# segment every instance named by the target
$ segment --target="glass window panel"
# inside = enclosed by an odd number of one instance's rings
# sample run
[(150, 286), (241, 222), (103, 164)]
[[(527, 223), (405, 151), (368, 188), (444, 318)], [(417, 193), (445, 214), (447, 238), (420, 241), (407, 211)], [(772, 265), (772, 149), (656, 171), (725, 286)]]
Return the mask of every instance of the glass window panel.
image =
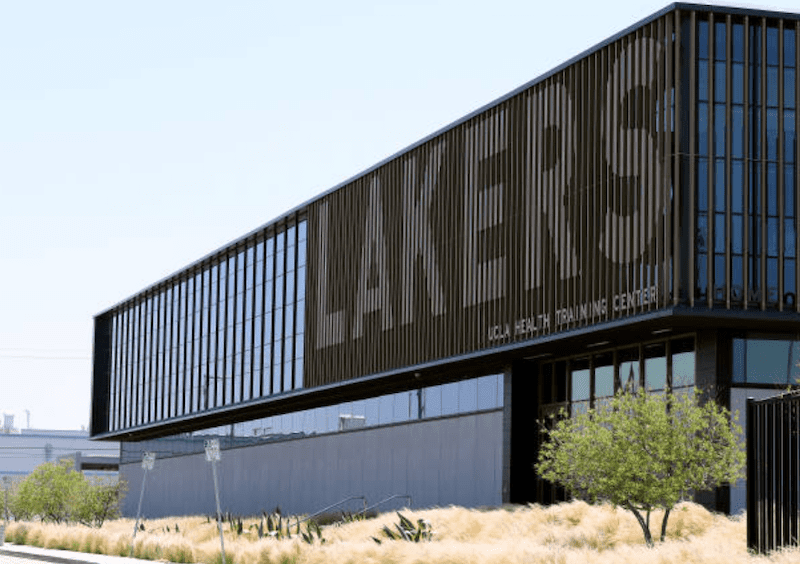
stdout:
[(620, 385), (629, 390), (637, 390), (640, 385), (640, 370), (638, 349), (626, 349), (619, 352), (619, 371)]
[(303, 389), (303, 381), (304, 359), (301, 357), (299, 357), (294, 360), (294, 389)]
[(796, 239), (795, 222), (794, 218), (784, 219), (784, 253), (786, 257), (795, 257), (796, 247), (795, 243)]
[(738, 23), (733, 25), (732, 34), (732, 60), (740, 63), (744, 61), (744, 26)]
[(708, 211), (708, 160), (700, 157), (697, 162), (697, 202), (698, 210), (702, 212)]
[(772, 161), (776, 161), (778, 158), (778, 110), (774, 109), (767, 109), (767, 158)]
[(746, 375), (746, 364), (745, 360), (746, 356), (746, 345), (747, 341), (744, 339), (738, 339), (734, 338), (732, 341), (732, 379), (734, 383), (745, 383)]
[(501, 373), (497, 375), (497, 403), (498, 407), (503, 407), (504, 403), (504, 374)]
[(767, 67), (767, 103), (768, 107), (775, 108), (778, 106), (779, 69), (776, 67)]
[(742, 104), (744, 101), (744, 65), (740, 63), (734, 63), (732, 66), (731, 80), (732, 100), (733, 104)]
[[(751, 258), (749, 262), (749, 267), (750, 269), (748, 274), (749, 278), (750, 287), (756, 290), (762, 287), (761, 279), (760, 264), (760, 260), (757, 258)], [(759, 300), (750, 300), (753, 302), (757, 302)]]
[[(415, 392), (406, 391), (394, 394), (393, 403), (394, 412), (393, 415), (393, 422), (404, 422), (412, 419), (412, 405), (416, 405), (416, 396)], [(414, 396), (412, 403), (412, 395)]]
[(768, 227), (767, 232), (767, 240), (768, 244), (767, 249), (768, 256), (774, 257), (778, 257), (779, 237), (779, 222), (778, 218), (769, 217), (767, 223)]
[(796, 363), (795, 359), (797, 355), (796, 348), (791, 341), (775, 340), (747, 339), (745, 352), (746, 370), (746, 383), (787, 384), (794, 371), (793, 368)]
[(796, 304), (796, 267), (795, 260), (788, 259), (784, 261), (784, 299), (788, 305), (792, 306)]
[(298, 256), (297, 260), (298, 262), (298, 266), (304, 266), (307, 260), (306, 253), (306, 246), (305, 242), (300, 242), (298, 245)]
[(269, 286), (269, 282), (274, 279), (274, 257), (270, 256), (267, 260), (265, 264), (266, 271), (266, 279)]
[(775, 216), (778, 212), (778, 165), (774, 163), (769, 163), (767, 166), (767, 211), (769, 216)]
[(796, 86), (795, 79), (795, 68), (784, 68), (784, 107), (789, 108), (795, 108), (796, 104), (795, 91)]
[(287, 271), (285, 278), (286, 280), (286, 285), (285, 292), (286, 296), (285, 300), (287, 304), (293, 303), (295, 299), (295, 290), (294, 286), (295, 280), (295, 271)]
[(707, 255), (704, 253), (699, 253), (697, 256), (696, 279), (697, 277), (696, 298), (705, 298), (707, 294), (708, 284), (708, 276)]
[(442, 386), (432, 386), (424, 389), (424, 410), (423, 417), (437, 417), (442, 415)]
[(458, 383), (455, 382), (442, 385), (442, 415), (451, 415), (458, 412)]
[(786, 26), (784, 29), (784, 58), (783, 60), (784, 66), (795, 66), (795, 30)]
[(284, 279), (282, 275), (276, 279), (275, 284), (275, 291), (274, 304), (276, 310), (282, 307), (284, 303)]
[(789, 217), (795, 217), (795, 193), (796, 189), (795, 184), (795, 170), (794, 165), (784, 167), (784, 195), (785, 193), (784, 207), (785, 215)]
[(276, 342), (283, 338), (283, 308), (277, 308), (274, 312), (273, 320), (274, 324), (273, 331), (273, 340)]
[(580, 401), (590, 399), (591, 393), (591, 375), (589, 359), (577, 359), (571, 363), (571, 388), (570, 397), (571, 401)]
[(703, 213), (698, 214), (697, 225), (697, 238), (696, 242), (697, 246), (697, 251), (702, 253), (707, 251), (708, 231), (707, 214)]
[(761, 115), (760, 108), (751, 106), (749, 111), (752, 122), (750, 130), (751, 146), (751, 151), (754, 158), (761, 158), (761, 139), (760, 135), (761, 129)]
[(714, 56), (717, 61), (724, 61), (726, 58), (726, 23), (723, 21), (715, 22), (714, 38), (715, 48)]
[(294, 321), (293, 314), (294, 308), (290, 305), (284, 309), (285, 313), (284, 333), (286, 337), (288, 337), (294, 334)]
[(797, 147), (796, 143), (795, 112), (791, 110), (786, 110), (784, 113), (784, 152), (783, 156), (786, 163), (791, 163), (795, 162), (796, 152)]
[(778, 259), (772, 258), (767, 259), (767, 286), (768, 290), (767, 295), (767, 299), (768, 303), (776, 303), (778, 299)]
[(708, 101), (709, 97), (708, 90), (708, 61), (699, 60), (697, 68), (697, 78), (698, 100), (701, 101)]
[(595, 355), (594, 361), (595, 365), (594, 369), (595, 381), (595, 397), (606, 397), (614, 395), (614, 368), (612, 354)]
[(478, 378), (477, 382), (478, 390), (478, 409), (483, 410), (496, 408), (500, 405), (497, 399), (497, 381), (498, 375), (489, 375)]
[(378, 398), (370, 398), (364, 401), (365, 417), (365, 426), (374, 426), (380, 424), (380, 403)]
[(697, 50), (698, 58), (703, 59), (709, 59), (708, 46), (709, 40), (708, 21), (697, 21)]
[(731, 260), (732, 280), (732, 298), (736, 301), (743, 301), (743, 258), (740, 256), (733, 256)]
[(663, 390), (666, 386), (667, 364), (665, 344), (661, 343), (649, 345), (644, 347), (645, 388), (649, 391), (654, 391)]
[[(293, 359), (288, 358), (284, 356), (283, 379), (283, 390), (288, 391), (292, 390), (293, 382), (294, 381), (292, 372), (293, 366)], [(338, 424), (338, 417), (337, 419), (337, 426)]]
[(734, 160), (731, 164), (731, 175), (730, 188), (732, 192), (731, 195), (731, 211), (734, 213), (742, 213), (743, 209), (743, 200), (744, 178), (743, 168), (744, 166), (742, 161)]
[(681, 352), (673, 353), (672, 358), (672, 387), (677, 388), (687, 386), (694, 386), (695, 380), (695, 355), (694, 351)]
[(714, 147), (715, 155), (724, 157), (726, 149), (726, 134), (727, 128), (725, 106), (720, 104), (715, 104), (715, 115), (714, 128), (715, 132), (714, 137)]
[(771, 26), (767, 28), (767, 65), (779, 65), (779, 51), (778, 28)]
[(282, 367), (283, 365), (280, 356), (280, 347), (273, 347), (273, 357), (270, 362), (272, 373), (272, 383), (271, 394), (277, 394), (282, 392)]
[(750, 30), (750, 38), (749, 42), (750, 52), (750, 60), (752, 66), (759, 66), (761, 59), (761, 26), (759, 21), (751, 21)]
[(743, 158), (744, 154), (744, 140), (743, 136), (744, 128), (744, 111), (742, 106), (732, 106), (732, 116), (733, 126), (731, 129), (732, 155), (733, 158)]
[(731, 246), (733, 254), (741, 254), (743, 251), (743, 216), (734, 214), (731, 218), (732, 227), (731, 242)]
[(697, 127), (698, 129), (698, 155), (707, 155), (709, 150), (708, 141), (708, 128), (709, 124), (708, 115), (708, 103), (698, 103)]
[(582, 413), (587, 413), (590, 405), (589, 401), (583, 401), (577, 402), (571, 404), (570, 408), (570, 412), (573, 416)]
[(724, 253), (727, 239), (725, 229), (725, 214), (717, 213), (715, 216), (715, 224), (714, 228), (715, 230), (714, 237), (715, 241), (714, 250), (715, 253)]
[(714, 259), (715, 279), (715, 299), (721, 300), (725, 300), (726, 286), (727, 281), (726, 272), (726, 258), (724, 254), (719, 255), (715, 255)]
[(477, 386), (477, 380), (473, 378), (473, 379), (465, 380), (458, 382), (459, 390), (459, 412), (464, 413), (473, 412), (477, 410), (478, 399), (477, 396), (478, 391)]
[(297, 288), (297, 301), (304, 299), (306, 294), (306, 267), (302, 267), (297, 270), (297, 282), (296, 280)]
[(726, 102), (726, 62), (716, 62), (714, 72), (715, 73), (714, 80), (714, 94), (715, 102)]
[(720, 212), (724, 212), (726, 209), (726, 199), (725, 164), (725, 159), (716, 159), (715, 164), (715, 201), (714, 203), (715, 211)]
[(379, 397), (379, 424), (388, 424), (393, 422), (394, 408), (394, 395), (390, 394)]

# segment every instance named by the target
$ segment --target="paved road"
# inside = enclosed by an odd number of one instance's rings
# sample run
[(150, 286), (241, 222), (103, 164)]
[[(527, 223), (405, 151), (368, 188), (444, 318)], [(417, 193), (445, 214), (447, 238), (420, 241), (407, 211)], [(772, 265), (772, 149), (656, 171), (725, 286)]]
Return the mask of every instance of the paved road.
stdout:
[(37, 562), (53, 564), (141, 564), (146, 561), (136, 559), (56, 550), (50, 550), (24, 546), (13, 545), (6, 543), (0, 547), (0, 564), (32, 564)]

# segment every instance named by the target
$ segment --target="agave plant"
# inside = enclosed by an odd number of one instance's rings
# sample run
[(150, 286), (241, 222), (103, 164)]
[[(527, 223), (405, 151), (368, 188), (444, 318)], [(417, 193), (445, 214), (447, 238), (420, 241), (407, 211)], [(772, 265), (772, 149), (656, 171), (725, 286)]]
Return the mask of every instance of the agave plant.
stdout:
[[(395, 524), (395, 531), (384, 525), (381, 531), (388, 540), (404, 540), (410, 542), (430, 541), (433, 534), (432, 528), (430, 522), (424, 519), (417, 519), (417, 525), (397, 511), (400, 522)], [(371, 538), (377, 543), (382, 545), (382, 540), (376, 537)]]

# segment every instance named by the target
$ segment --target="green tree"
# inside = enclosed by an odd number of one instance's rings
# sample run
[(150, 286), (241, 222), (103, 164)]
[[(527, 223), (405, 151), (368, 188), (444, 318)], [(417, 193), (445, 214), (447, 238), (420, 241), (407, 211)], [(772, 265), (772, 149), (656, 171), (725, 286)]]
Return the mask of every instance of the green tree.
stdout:
[(552, 429), (545, 430), (546, 439), (540, 450), (536, 469), (542, 477), (563, 486), (573, 495), (594, 500), (603, 499), (632, 512), (640, 525), (648, 546), (654, 545), (649, 525), (651, 510), (664, 509), (660, 540), (664, 540), (670, 511), (679, 501), (689, 498), (693, 492), (712, 489), (727, 482), (732, 483), (744, 474), (745, 456), (737, 437), (741, 430), (731, 418), (727, 410), (710, 401), (700, 406), (696, 389), (692, 394), (664, 394), (621, 392), (595, 409), (556, 421)]
[(21, 513), (30, 516), (38, 516), (41, 520), (60, 523), (69, 521), (73, 503), (84, 477), (73, 469), (73, 462), (66, 460), (59, 463), (45, 463), (38, 466), (20, 483), (16, 496), (15, 505)]
[(20, 483), (13, 497), (12, 508), (15, 518), (25, 520), (36, 517), (44, 521), (59, 523), (74, 521), (90, 526), (100, 527), (105, 520), (119, 516), (119, 504), (125, 489), (124, 482), (112, 482), (100, 480), (89, 481), (83, 474), (74, 470), (72, 460), (66, 460), (59, 463), (45, 463), (40, 465)]
[(127, 489), (125, 482), (105, 479), (95, 479), (91, 480), (85, 479), (81, 487), (77, 490), (72, 512), (72, 516), (74, 520), (87, 526), (101, 527), (106, 520), (113, 519), (120, 516), (120, 502), (122, 497)]

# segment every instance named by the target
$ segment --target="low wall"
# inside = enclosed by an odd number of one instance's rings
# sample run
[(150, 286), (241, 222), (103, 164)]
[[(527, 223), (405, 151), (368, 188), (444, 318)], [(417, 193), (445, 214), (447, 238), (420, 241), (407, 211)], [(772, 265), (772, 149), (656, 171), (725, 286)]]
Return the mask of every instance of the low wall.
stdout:
[[(253, 515), (280, 507), (284, 514), (311, 513), (349, 496), (363, 495), (371, 505), (393, 494), (412, 495), (414, 507), (441, 506), (455, 504), (474, 507), (501, 504), (502, 472), (502, 410), (284, 441), (223, 451), (218, 473), (222, 511), (240, 515)], [(202, 454), (156, 459), (155, 468), (148, 473), (141, 515), (151, 518), (173, 515), (214, 514), (215, 508), (211, 466)], [(123, 506), (123, 515), (135, 517), (140, 493), (143, 471), (140, 463), (120, 465), (120, 474), (130, 485)], [(380, 507), (384, 510), (406, 504), (403, 500)], [(360, 508), (360, 502), (350, 502), (349, 510)]]

